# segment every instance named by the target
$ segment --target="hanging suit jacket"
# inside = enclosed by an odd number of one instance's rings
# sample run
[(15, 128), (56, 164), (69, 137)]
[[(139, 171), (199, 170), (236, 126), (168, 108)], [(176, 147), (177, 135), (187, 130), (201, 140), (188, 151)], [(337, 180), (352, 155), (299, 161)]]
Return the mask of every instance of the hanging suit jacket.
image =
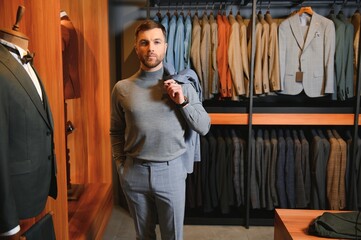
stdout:
[(209, 88), (210, 94), (209, 98), (211, 98), (215, 95), (219, 93), (219, 78), (218, 73), (217, 58), (218, 38), (218, 26), (213, 14), (211, 13), (209, 17), (209, 22), (211, 29), (211, 66), (210, 71)]
[(80, 97), (80, 79), (78, 69), (78, 44), (77, 33), (70, 19), (67, 15), (62, 16), (60, 21), (61, 25), (62, 47), (63, 66), (64, 96), (65, 99), (72, 99)]
[(268, 93), (270, 92), (269, 79), (269, 69), (268, 71), (269, 63), (269, 58), (268, 54), (269, 50), (268, 51), (269, 45), (269, 36), (270, 34), (269, 29), (269, 25), (265, 19), (264, 18), (262, 14), (258, 14), (258, 19), (262, 26), (261, 43), (261, 48), (262, 62), (261, 66), (262, 76), (262, 89), (263, 93)]
[(54, 153), (53, 134), (53, 123), (52, 116), (44, 89), (38, 76), (43, 92), (43, 103), (41, 100), (37, 91), (28, 74), (15, 58), (12, 56), (6, 48), (0, 45), (0, 161), (0, 190), (1, 194), (0, 201), (0, 233), (9, 231), (19, 225), (19, 219), (31, 218), (37, 216), (44, 209), (48, 196), (56, 198), (57, 194), (56, 175), (56, 162)]
[(294, 146), (294, 154), (295, 160), (294, 158), (295, 180), (295, 200), (296, 200), (295, 204), (296, 208), (307, 208), (306, 191), (304, 181), (304, 174), (302, 164), (302, 146), (296, 130), (292, 130), (292, 131)]
[(201, 65), (200, 46), (201, 42), (201, 29), (200, 22), (197, 14), (193, 16), (192, 27), (192, 39), (190, 56), (192, 65), (198, 76), (199, 81), (203, 84), (202, 72)]
[(201, 22), (201, 35), (200, 56), (201, 67), (202, 77), (202, 84), (203, 99), (209, 99), (210, 94), (209, 82), (210, 78), (211, 60), (211, 37), (210, 26), (207, 15), (203, 14)]
[(209, 166), (210, 164), (209, 173), (209, 177), (210, 181), (209, 182), (210, 188), (210, 192), (212, 207), (216, 207), (218, 206), (218, 202), (217, 181), (217, 163), (218, 165), (217, 151), (218, 145), (217, 140), (215, 135), (214, 135), (211, 130), (206, 136), (208, 140), (209, 146)]
[[(263, 93), (262, 82), (262, 31), (262, 24), (257, 20), (256, 19), (255, 28), (255, 46), (254, 67), (254, 93), (257, 94), (261, 94)], [(248, 55), (249, 61), (251, 64), (252, 44), (252, 38), (250, 33), (252, 32), (252, 21), (249, 22), (247, 32), (248, 30)]]
[(333, 128), (332, 132), (334, 136), (338, 141), (340, 146), (341, 151), (340, 162), (340, 185), (339, 192), (340, 198), (339, 207), (340, 209), (344, 209), (347, 205), (346, 200), (346, 179), (345, 181), (347, 174), (346, 176), (347, 160), (347, 146), (346, 141), (342, 139), (338, 132), (334, 129)]
[(333, 22), (335, 26), (336, 35), (335, 56), (337, 56), (335, 59), (335, 92), (333, 95), (333, 99), (345, 100), (346, 99), (345, 88), (345, 66), (344, 68), (345, 60), (345, 28), (345, 24), (333, 14), (330, 14), (329, 17)]
[[(282, 94), (295, 95), (301, 93), (303, 89), (307, 96), (312, 97), (319, 97), (334, 92), (334, 64), (335, 42), (335, 28), (332, 21), (314, 12), (312, 16), (306, 37), (303, 37), (302, 28), (300, 22), (300, 16), (296, 14), (288, 18), (281, 23), (279, 27), (279, 40), (280, 62), (281, 86)], [(296, 81), (296, 72), (303, 72), (303, 76), (302, 81)]]
[(239, 13), (238, 14), (237, 12), (236, 19), (240, 27), (240, 39), (239, 41), (241, 49), (241, 60), (244, 78), (244, 82), (245, 94), (247, 96), (249, 96), (249, 78), (250, 80), (249, 71), (250, 65), (248, 58), (247, 38), (247, 27), (242, 17)]
[(245, 95), (244, 76), (243, 74), (242, 55), (240, 43), (240, 27), (238, 23), (233, 15), (229, 15), (229, 20), (231, 28), (228, 51), (228, 61), (231, 74), (233, 83), (233, 89), (232, 100), (238, 100), (238, 95)]
[(311, 187), (311, 209), (326, 209), (326, 174), (328, 154), (326, 153), (330, 146), (324, 141), (324, 137), (319, 135), (315, 129), (312, 129), (312, 141), (310, 150), (310, 163), (312, 184)]
[(271, 159), (270, 174), (268, 182), (269, 182), (271, 190), (271, 194), (273, 203), (273, 206), (278, 206), (278, 198), (276, 184), (276, 177), (277, 163), (278, 147), (278, 143), (276, 131), (277, 130), (273, 129), (271, 131), (271, 140), (270, 138), (271, 144)]
[(310, 162), (310, 156), (309, 143), (305, 136), (304, 131), (300, 129), (299, 133), (301, 145), (301, 166), (302, 168), (304, 185), (306, 198), (306, 205), (308, 206), (310, 202), (311, 186), (311, 181)]
[[(200, 150), (200, 134), (205, 135), (209, 131), (210, 125), (210, 119), (207, 113), (201, 118), (197, 120), (207, 122), (207, 125), (203, 126), (204, 128), (202, 133), (194, 131), (191, 126), (187, 128), (185, 135), (185, 141), (187, 145), (187, 150), (183, 157), (184, 166), (187, 172), (190, 173), (193, 171), (194, 162), (198, 162), (201, 161)], [(198, 79), (196, 74), (193, 70), (189, 69), (185, 69), (178, 73), (176, 73), (173, 67), (169, 63), (164, 63), (164, 69), (165, 79), (172, 79), (176, 80), (179, 84), (191, 84), (197, 92), (200, 102), (202, 102), (202, 90)], [(191, 109), (185, 108), (182, 112), (183, 116), (188, 119), (190, 119), (190, 117), (194, 113), (189, 111), (193, 111), (200, 111), (205, 110), (202, 106), (202, 109), (197, 109), (189, 108)]]
[(353, 76), (354, 67), (353, 69), (354, 63), (354, 58), (353, 60), (354, 54), (353, 42), (354, 36), (354, 27), (344, 15), (341, 11), (337, 16), (340, 20), (344, 22), (345, 26), (345, 34), (344, 32), (345, 40), (345, 56), (344, 54), (345, 60), (344, 70), (345, 72), (345, 98), (350, 98), (354, 96)]
[(276, 187), (278, 195), (278, 207), (283, 208), (287, 208), (287, 203), (286, 188), (285, 181), (286, 183), (285, 174), (286, 150), (286, 143), (283, 131), (284, 130), (280, 129), (278, 131), (278, 150), (277, 148), (278, 154), (277, 158), (276, 171)]
[(338, 141), (333, 135), (331, 130), (327, 130), (328, 139), (330, 143), (330, 155), (328, 160), (326, 177), (327, 197), (329, 205), (330, 210), (339, 210), (340, 198), (339, 190), (340, 186), (340, 163), (341, 149)]
[(267, 12), (264, 17), (267, 22), (269, 25), (269, 43), (268, 50), (268, 68), (269, 74), (268, 72), (270, 92), (271, 91), (279, 91), (280, 89), (280, 78), (279, 57), (278, 36), (278, 25), (272, 18), (271, 13)]
[(176, 27), (174, 35), (174, 44), (173, 48), (174, 56), (174, 67), (177, 72), (182, 71), (185, 67), (185, 63), (184, 59), (185, 47), (184, 40), (185, 42), (185, 32), (184, 19), (182, 14), (179, 14), (176, 23)]
[(354, 55), (353, 60), (354, 58), (354, 74), (353, 78), (354, 90), (354, 96), (356, 93), (357, 71), (358, 67), (359, 51), (359, 38), (361, 22), (361, 13), (358, 11), (357, 11), (352, 15), (351, 20), (352, 25), (353, 23), (354, 29), (354, 36), (353, 41)]

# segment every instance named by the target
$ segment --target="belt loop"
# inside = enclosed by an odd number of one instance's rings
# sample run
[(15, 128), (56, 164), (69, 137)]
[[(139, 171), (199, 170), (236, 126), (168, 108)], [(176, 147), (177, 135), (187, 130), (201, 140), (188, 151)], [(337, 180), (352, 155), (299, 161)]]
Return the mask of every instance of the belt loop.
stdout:
[(169, 166), (169, 161), (167, 161), (167, 166)]

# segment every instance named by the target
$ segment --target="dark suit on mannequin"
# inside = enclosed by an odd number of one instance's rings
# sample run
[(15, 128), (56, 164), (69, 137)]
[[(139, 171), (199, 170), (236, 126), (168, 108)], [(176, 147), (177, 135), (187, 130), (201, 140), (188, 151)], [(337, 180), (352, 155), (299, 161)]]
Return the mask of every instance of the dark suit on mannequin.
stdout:
[(19, 220), (34, 217), (41, 213), (45, 206), (48, 195), (56, 199), (57, 193), (56, 176), (56, 165), (54, 152), (53, 135), (53, 121), (46, 94), (38, 76), (42, 92), (43, 103), (29, 75), (23, 67), (1, 43), (0, 45), (0, 150), (0, 190), (1, 194), (0, 201), (0, 233), (7, 232), (19, 225)]

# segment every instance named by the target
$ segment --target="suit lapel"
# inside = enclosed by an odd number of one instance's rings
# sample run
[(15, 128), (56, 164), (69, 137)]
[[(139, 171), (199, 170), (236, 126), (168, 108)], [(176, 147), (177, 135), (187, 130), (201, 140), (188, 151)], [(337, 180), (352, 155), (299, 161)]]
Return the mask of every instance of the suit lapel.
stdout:
[(295, 15), (289, 18), (290, 24), (291, 29), (294, 37), (295, 38), (300, 49), (303, 49), (304, 44), (304, 40), (301, 29), (300, 24), (299, 16), (300, 15), (296, 14)]
[[(50, 120), (38, 93), (30, 77), (23, 67), (20, 65), (18, 61), (14, 59), (14, 57), (10, 54), (6, 48), (1, 45), (0, 46), (0, 61), (4, 62), (5, 65), (8, 66), (9, 71), (10, 71), (24, 89), (27, 94), (31, 100), (33, 102), (39, 113), (50, 128), (52, 129), (52, 125)], [(47, 100), (44, 93), (43, 95), (44, 97), (44, 101), (48, 101)], [(39, 81), (41, 85), (42, 86), (41, 82), (39, 77)]]
[(310, 24), (307, 35), (304, 46), (303, 50), (305, 50), (314, 38), (317, 36), (319, 27), (320, 27), (320, 20), (318, 14), (314, 13), (313, 13)]

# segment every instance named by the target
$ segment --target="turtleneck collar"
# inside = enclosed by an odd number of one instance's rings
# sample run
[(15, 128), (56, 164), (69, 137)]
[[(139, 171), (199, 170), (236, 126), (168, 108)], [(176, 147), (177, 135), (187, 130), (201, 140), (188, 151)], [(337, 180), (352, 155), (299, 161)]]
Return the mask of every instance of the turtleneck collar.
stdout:
[(162, 79), (163, 77), (164, 68), (162, 68), (156, 71), (151, 72), (142, 70), (141, 68), (139, 71), (138, 78), (144, 80), (149, 81)]

